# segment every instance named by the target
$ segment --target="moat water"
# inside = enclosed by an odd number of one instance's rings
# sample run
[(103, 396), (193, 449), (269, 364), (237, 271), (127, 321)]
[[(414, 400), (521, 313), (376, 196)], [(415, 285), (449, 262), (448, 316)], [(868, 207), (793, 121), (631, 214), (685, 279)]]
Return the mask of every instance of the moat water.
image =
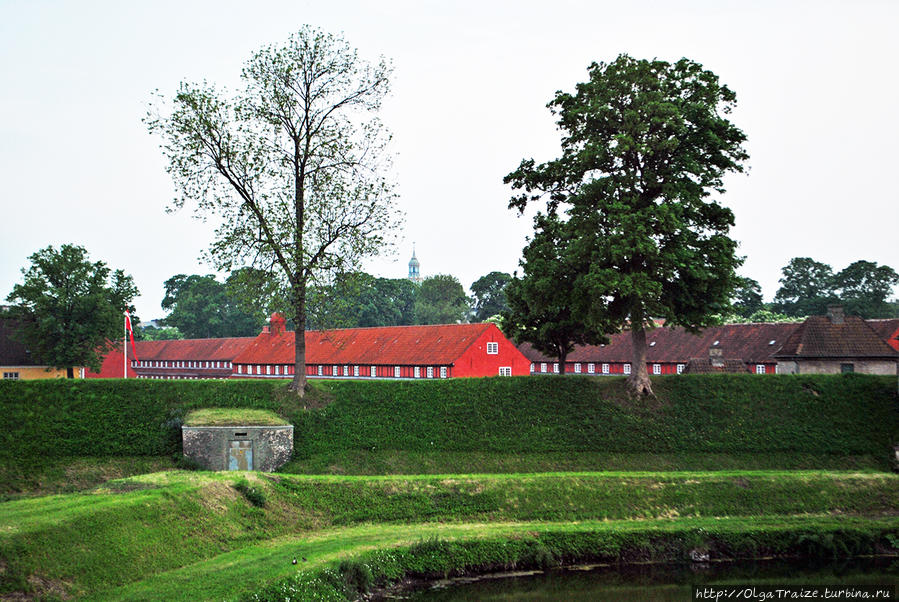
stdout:
[[(866, 599), (897, 600), (899, 595), (899, 558), (869, 558), (827, 563), (762, 560), (731, 563), (685, 564), (638, 564), (612, 567), (600, 566), (556, 569), (530, 574), (499, 574), (470, 579), (456, 579), (423, 584), (391, 593), (389, 598), (419, 601), (559, 601), (652, 601), (681, 602), (703, 599), (732, 600), (827, 600)], [(873, 592), (883, 591), (880, 597), (840, 596), (839, 592)]]

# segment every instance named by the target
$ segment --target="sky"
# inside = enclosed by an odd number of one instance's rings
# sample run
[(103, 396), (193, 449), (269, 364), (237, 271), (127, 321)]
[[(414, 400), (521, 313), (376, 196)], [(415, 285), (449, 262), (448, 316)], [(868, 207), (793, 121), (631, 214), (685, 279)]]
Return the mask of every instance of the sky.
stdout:
[(49, 245), (80, 244), (96, 259), (132, 275), (141, 294), (134, 302), (143, 321), (162, 317), (163, 282), (175, 274), (213, 273), (198, 258), (213, 240), (214, 221), (198, 222), (188, 210), (166, 212), (176, 193), (158, 143), (142, 122), (154, 89), (170, 97), (180, 82), (206, 81), (236, 90), (242, 65), (260, 47), (283, 42), (305, 23), (342, 36), (368, 61), (383, 56), (393, 61), (392, 91), (379, 116), (391, 131), (399, 208), (406, 214), (400, 242), (391, 256), (376, 258), (360, 267), (380, 277), (405, 278), (414, 243), (423, 276), (452, 273), (466, 287), (492, 270), (514, 272), (533, 224), (507, 208), (512, 190), (501, 181), (526, 157), (545, 162), (558, 156), (560, 134), (546, 105), (556, 93), (586, 80), (589, 63), (614, 60), (619, 54), (674, 61), (684, 56), (701, 64), (737, 93), (738, 105), (730, 118), (748, 136), (749, 172), (726, 177), (726, 194), (714, 197), (735, 212), (736, 224), (731, 233), (746, 260), (739, 272), (760, 282), (767, 301), (774, 297), (783, 266), (793, 257), (811, 257), (839, 270), (860, 258), (899, 269), (899, 224), (897, 76), (899, 1), (758, 1), (613, 2), (529, 1), (230, 2), (226, 1), (134, 2), (0, 0), (0, 298), (8, 296), (32, 253)]

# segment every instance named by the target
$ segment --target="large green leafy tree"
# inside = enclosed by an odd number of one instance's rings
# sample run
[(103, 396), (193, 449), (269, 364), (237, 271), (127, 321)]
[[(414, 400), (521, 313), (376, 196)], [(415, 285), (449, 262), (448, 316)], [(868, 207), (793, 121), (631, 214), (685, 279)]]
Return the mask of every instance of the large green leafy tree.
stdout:
[(520, 265), (523, 270), (522, 278), (514, 277), (505, 288), (509, 309), (503, 313), (502, 330), (518, 343), (529, 342), (539, 351), (559, 360), (560, 372), (564, 375), (567, 356), (576, 344), (597, 344), (604, 341), (603, 328), (597, 328), (602, 322), (598, 320), (585, 320), (585, 312), (592, 310), (588, 295), (589, 282), (585, 281), (577, 253), (571, 247), (574, 241), (566, 231), (566, 225), (553, 216), (538, 214), (535, 219), (535, 234), (524, 249)]
[(483, 321), (493, 316), (498, 315), (509, 309), (504, 288), (512, 279), (511, 275), (503, 272), (493, 271), (475, 281), (470, 287), (473, 297), (473, 316), (476, 321)]
[(416, 285), (407, 279), (397, 279), (377, 278), (364, 272), (352, 272), (335, 277), (329, 285), (312, 287), (309, 292), (310, 319), (309, 328), (314, 329), (392, 326), (410, 325), (415, 323), (414, 305), (417, 291)]
[(638, 60), (622, 54), (614, 62), (590, 65), (588, 82), (578, 84), (574, 93), (559, 92), (549, 104), (563, 133), (561, 158), (539, 164), (528, 158), (504, 179), (519, 191), (509, 205), (522, 211), (532, 201), (546, 199), (551, 214), (563, 209), (568, 217), (567, 233), (581, 241), (571, 247), (577, 251), (595, 309), (589, 313), (595, 319), (630, 329), (634, 352), (629, 383), (633, 394), (652, 394), (646, 367), (646, 329), (654, 326), (653, 318), (664, 318), (667, 325), (699, 329), (727, 310), (736, 279), (735, 269), (740, 263), (734, 241), (728, 236), (734, 213), (709, 196), (724, 192), (723, 177), (729, 172), (740, 172), (748, 156), (743, 146), (746, 135), (726, 118), (736, 103), (736, 95), (711, 72), (686, 58), (675, 62)]
[[(151, 132), (161, 135), (169, 172), (179, 190), (174, 209), (193, 204), (200, 217), (212, 216), (221, 221), (208, 257), (215, 268), (228, 273), (237, 267), (251, 266), (271, 273), (287, 292), (288, 316), (300, 333), (306, 328), (306, 291), (323, 274), (346, 272), (367, 256), (378, 254), (389, 242), (400, 217), (393, 205), (392, 185), (384, 175), (390, 171), (390, 157), (385, 151), (389, 136), (376, 116), (389, 87), (390, 66), (382, 59), (377, 65), (362, 61), (343, 39), (305, 26), (283, 45), (264, 48), (250, 58), (241, 73), (245, 88), (230, 96), (207, 84), (182, 84), (171, 104), (151, 108), (145, 122)], [(291, 386), (301, 397), (306, 386), (305, 337), (295, 337), (295, 376)]]
[(865, 318), (885, 318), (892, 317), (893, 309), (888, 301), (888, 297), (892, 294), (894, 288), (899, 282), (899, 274), (891, 267), (864, 260), (859, 260), (851, 264), (836, 274), (833, 281), (840, 298), (846, 309), (847, 313)]
[[(91, 262), (86, 251), (82, 246), (64, 244), (57, 250), (52, 245), (29, 256), (31, 266), (22, 270), (25, 282), (15, 285), (7, 300), (15, 304), (17, 313), (23, 320), (23, 332), (24, 342), (39, 361), (56, 368), (66, 368), (68, 378), (74, 378), (74, 367), (87, 366), (98, 372), (109, 345), (121, 340), (123, 335), (124, 311), (134, 312), (132, 301), (139, 294), (132, 278), (121, 270), (111, 271), (103, 261)], [(132, 323), (136, 325), (138, 320), (132, 317)]]
[(415, 316), (417, 324), (448, 324), (464, 322), (469, 310), (469, 301), (460, 282), (455, 277), (450, 275), (439, 274), (424, 279), (419, 286), (415, 302)]
[(782, 268), (782, 276), (779, 281), (781, 285), (775, 295), (772, 308), (776, 311), (791, 317), (799, 317), (813, 315), (823, 315), (826, 311), (827, 305), (836, 302), (838, 298), (834, 286), (834, 275), (831, 266), (814, 260), (808, 257), (798, 257), (790, 260), (789, 264)]
[(748, 318), (754, 314), (765, 309), (760, 285), (756, 280), (746, 277), (739, 277), (734, 292), (732, 302), (735, 314), (743, 318)]
[(174, 327), (187, 338), (211, 338), (253, 336), (259, 333), (264, 320), (262, 316), (249, 314), (241, 310), (236, 299), (229, 295), (226, 285), (218, 281), (211, 275), (204, 276), (179, 274), (165, 281), (165, 295), (161, 304), (163, 309), (170, 312), (163, 320), (165, 325)]

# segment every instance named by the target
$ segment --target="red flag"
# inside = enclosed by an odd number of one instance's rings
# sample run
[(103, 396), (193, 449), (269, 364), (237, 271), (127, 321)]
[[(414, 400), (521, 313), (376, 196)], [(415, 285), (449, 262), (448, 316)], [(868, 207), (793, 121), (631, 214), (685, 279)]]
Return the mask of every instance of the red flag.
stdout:
[(129, 333), (132, 346), (134, 360), (137, 361), (136, 348), (134, 335), (130, 319), (129, 313), (125, 310), (125, 325), (128, 332)]

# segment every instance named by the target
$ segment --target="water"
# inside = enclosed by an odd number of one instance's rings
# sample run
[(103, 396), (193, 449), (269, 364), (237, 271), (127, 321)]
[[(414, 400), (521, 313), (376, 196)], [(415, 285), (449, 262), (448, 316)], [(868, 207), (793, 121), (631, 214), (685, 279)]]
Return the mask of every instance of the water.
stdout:
[[(692, 600), (693, 587), (731, 585), (742, 589), (755, 587), (760, 595), (763, 587), (789, 588), (797, 592), (804, 586), (883, 586), (895, 596), (899, 593), (899, 559), (882, 558), (811, 564), (807, 561), (744, 561), (737, 563), (712, 563), (705, 565), (640, 564), (617, 567), (606, 566), (575, 569), (556, 569), (529, 575), (491, 575), (475, 579), (458, 579), (420, 585), (391, 593), (391, 597), (423, 602), (472, 601), (517, 601), (536, 602), (564, 600), (578, 602), (610, 600), (614, 601), (631, 600), (669, 602), (683, 602)], [(753, 599), (762, 601), (762, 597), (744, 596), (736, 599)], [(777, 600), (776, 594), (769, 599)]]

